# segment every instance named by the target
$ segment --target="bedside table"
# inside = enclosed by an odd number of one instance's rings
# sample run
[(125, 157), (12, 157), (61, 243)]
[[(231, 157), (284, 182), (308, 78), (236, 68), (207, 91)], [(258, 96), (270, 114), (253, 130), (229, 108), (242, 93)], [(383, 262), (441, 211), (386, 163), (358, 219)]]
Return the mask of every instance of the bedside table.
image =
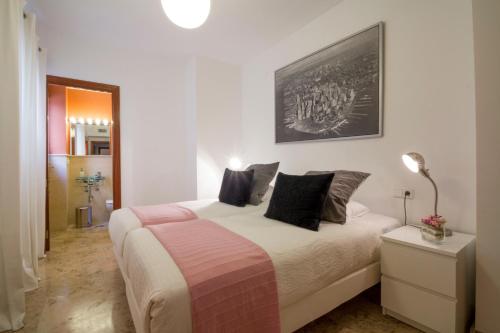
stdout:
[(384, 313), (426, 332), (450, 333), (454, 332), (463, 333), (467, 332), (473, 310), (475, 294), (475, 236), (456, 232), (441, 244), (434, 244), (422, 239), (420, 229), (410, 226), (404, 226), (381, 236), (383, 240), (381, 250), (382, 294), (381, 299)]

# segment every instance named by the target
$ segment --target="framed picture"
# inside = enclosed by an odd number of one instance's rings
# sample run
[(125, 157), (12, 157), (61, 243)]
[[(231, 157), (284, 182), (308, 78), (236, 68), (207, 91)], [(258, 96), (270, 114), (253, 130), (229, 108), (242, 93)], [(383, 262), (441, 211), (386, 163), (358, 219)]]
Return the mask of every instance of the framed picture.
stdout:
[(275, 72), (275, 133), (276, 143), (317, 140), (330, 140), (377, 137), (382, 136), (383, 112), (383, 22), (379, 23), (320, 50), (280, 69)]

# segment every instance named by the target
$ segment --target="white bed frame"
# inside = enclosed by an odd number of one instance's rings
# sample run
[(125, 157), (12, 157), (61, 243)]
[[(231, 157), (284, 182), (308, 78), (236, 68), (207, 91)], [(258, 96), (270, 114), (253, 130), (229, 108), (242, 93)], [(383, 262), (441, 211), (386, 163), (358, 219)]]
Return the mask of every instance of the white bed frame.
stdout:
[[(280, 310), (281, 330), (284, 333), (292, 332), (302, 327), (320, 317), (369, 288), (380, 282), (380, 262), (375, 262), (338, 280), (326, 287), (285, 308)], [(117, 252), (113, 245), (113, 250), (125, 283), (128, 302), (135, 328), (137, 333), (149, 333), (148, 327), (136, 301), (128, 277), (125, 273), (121, 256)]]
[(281, 323), (281, 331), (285, 333), (292, 332), (302, 327), (329, 312), (345, 302), (351, 299), (367, 289), (379, 283), (380, 279), (380, 262), (375, 262), (345, 277), (338, 280), (326, 287), (285, 308), (280, 311)]

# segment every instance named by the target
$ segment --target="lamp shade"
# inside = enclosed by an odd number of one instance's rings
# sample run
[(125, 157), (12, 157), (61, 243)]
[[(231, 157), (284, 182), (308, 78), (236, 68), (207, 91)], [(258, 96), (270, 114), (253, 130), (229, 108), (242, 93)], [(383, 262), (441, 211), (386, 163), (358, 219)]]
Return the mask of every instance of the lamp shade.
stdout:
[(403, 162), (407, 168), (411, 171), (415, 173), (421, 172), (421, 171), (425, 170), (425, 161), (422, 155), (418, 153), (412, 152), (402, 155), (402, 158)]
[(211, 5), (210, 0), (161, 0), (162, 7), (167, 17), (175, 24), (186, 29), (192, 29), (197, 28), (205, 22), (210, 12)]

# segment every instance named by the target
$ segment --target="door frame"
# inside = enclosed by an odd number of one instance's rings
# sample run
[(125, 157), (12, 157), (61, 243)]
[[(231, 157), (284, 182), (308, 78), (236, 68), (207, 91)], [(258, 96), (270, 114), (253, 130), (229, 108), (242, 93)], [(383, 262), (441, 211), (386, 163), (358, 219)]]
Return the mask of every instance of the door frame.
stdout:
[(56, 76), (48, 75), (46, 77), (46, 163), (46, 203), (45, 212), (46, 218), (45, 251), (49, 251), (50, 247), (49, 205), (48, 200), (49, 197), (48, 188), (48, 101), (48, 97), (49, 85), (59, 85), (68, 87), (85, 89), (98, 91), (107, 92), (112, 94), (112, 110), (111, 133), (112, 172), (113, 186), (113, 209), (117, 209), (121, 208), (121, 180), (120, 135), (120, 86), (75, 79)]

